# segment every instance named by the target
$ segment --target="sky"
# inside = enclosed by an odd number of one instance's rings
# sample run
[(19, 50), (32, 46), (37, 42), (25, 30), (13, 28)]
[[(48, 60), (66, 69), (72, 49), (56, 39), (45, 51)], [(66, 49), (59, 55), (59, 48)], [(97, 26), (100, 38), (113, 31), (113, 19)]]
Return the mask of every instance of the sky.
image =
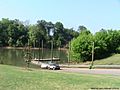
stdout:
[(83, 25), (89, 29), (93, 34), (103, 28), (106, 29), (116, 29), (120, 30), (120, 0), (1, 0), (0, 3), (0, 19), (5, 18), (14, 19), (18, 19), (21, 21), (29, 21), (29, 24), (34, 24), (38, 21), (36, 20), (43, 20), (50, 21), (54, 23), (58, 22), (62, 22), (65, 28), (73, 28), (77, 30), (78, 26)]

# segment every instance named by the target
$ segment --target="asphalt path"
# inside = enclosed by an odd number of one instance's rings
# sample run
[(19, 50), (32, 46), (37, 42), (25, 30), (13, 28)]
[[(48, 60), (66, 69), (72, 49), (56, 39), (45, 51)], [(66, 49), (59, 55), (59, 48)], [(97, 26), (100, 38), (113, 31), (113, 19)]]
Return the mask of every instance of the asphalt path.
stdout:
[(88, 74), (101, 74), (114, 75), (120, 75), (120, 69), (94, 69), (80, 68), (60, 68), (62, 69), (58, 71), (63, 72), (70, 72), (75, 73)]

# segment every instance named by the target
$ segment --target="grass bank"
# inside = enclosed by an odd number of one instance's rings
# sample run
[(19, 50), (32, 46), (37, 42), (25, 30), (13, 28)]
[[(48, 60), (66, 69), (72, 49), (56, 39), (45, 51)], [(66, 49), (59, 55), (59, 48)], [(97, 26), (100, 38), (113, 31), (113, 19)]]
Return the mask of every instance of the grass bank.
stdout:
[[(120, 65), (120, 54), (114, 54), (109, 57), (103, 59), (95, 60), (94, 61), (94, 65)], [(90, 63), (92, 62), (88, 61), (84, 63), (79, 63), (82, 65), (90, 65)]]
[(94, 61), (94, 64), (99, 65), (120, 65), (120, 54), (113, 54), (113, 55), (107, 58), (106, 58), (99, 60)]
[(52, 71), (37, 69), (25, 70), (27, 69), (17, 67), (4, 65), (0, 65), (0, 90), (87, 90), (91, 88), (119, 88), (120, 86), (120, 76), (101, 75), (91, 75), (87, 74), (71, 73), (60, 72), (56, 71)]

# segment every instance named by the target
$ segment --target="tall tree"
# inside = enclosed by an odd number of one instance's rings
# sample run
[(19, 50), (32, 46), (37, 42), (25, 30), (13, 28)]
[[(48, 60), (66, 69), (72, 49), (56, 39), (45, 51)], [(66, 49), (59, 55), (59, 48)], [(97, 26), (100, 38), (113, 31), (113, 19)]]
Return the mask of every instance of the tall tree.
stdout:
[(54, 35), (54, 39), (56, 43), (56, 46), (59, 46), (59, 43), (60, 41), (63, 46), (64, 44), (64, 27), (62, 23), (60, 22), (56, 22), (55, 25)]
[(7, 30), (8, 29), (4, 28), (4, 26), (0, 21), (0, 46), (6, 46), (7, 44), (8, 37)]
[(91, 52), (92, 48), (93, 36), (91, 33), (87, 34), (85, 33), (81, 33), (77, 38), (72, 40), (71, 45), (71, 53), (73, 60), (75, 60), (77, 62), (91, 60)]
[(88, 29), (84, 26), (82, 25), (78, 27), (78, 32), (80, 32), (80, 33), (87, 30)]
[(95, 58), (98, 59), (106, 57), (108, 55), (107, 51), (108, 51), (107, 47), (106, 38), (108, 35), (107, 31), (105, 29), (101, 29), (100, 31), (95, 33), (94, 37), (95, 47)]

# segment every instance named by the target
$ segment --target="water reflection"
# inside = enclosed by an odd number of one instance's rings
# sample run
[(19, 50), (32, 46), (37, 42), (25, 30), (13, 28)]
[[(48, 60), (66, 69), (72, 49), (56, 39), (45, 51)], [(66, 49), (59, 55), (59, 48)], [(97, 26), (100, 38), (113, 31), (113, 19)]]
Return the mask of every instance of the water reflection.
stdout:
[[(24, 50), (10, 49), (0, 49), (0, 63), (3, 64), (12, 65), (17, 66), (19, 66), (22, 67), (20, 66), (25, 67), (26, 65), (26, 64), (23, 57), (24, 57)], [(61, 59), (59, 63), (66, 63), (67, 62), (67, 58), (66, 51), (61, 51), (61, 52), (57, 50), (54, 50), (53, 53), (53, 57), (59, 57), (60, 55), (60, 59)], [(40, 52), (40, 57), (42, 57), (42, 55), (41, 51), (37, 50), (31, 50), (33, 57), (38, 58), (39, 58), (39, 54)], [(51, 56), (51, 51), (46, 49), (47, 50), (44, 50), (43, 54), (43, 58), (50, 58)], [(34, 67), (34, 65), (31, 66)]]

